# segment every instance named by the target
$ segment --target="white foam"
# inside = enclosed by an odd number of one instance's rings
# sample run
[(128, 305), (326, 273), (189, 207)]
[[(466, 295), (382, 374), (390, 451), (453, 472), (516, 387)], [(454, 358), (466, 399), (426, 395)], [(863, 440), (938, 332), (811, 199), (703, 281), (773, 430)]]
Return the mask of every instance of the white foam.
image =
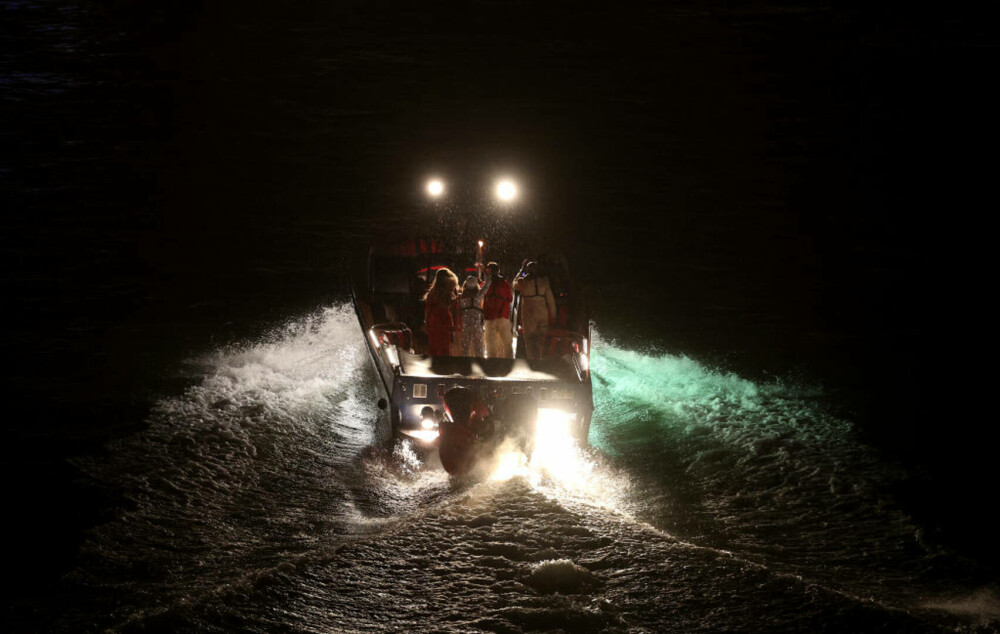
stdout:
[(977, 617), (984, 619), (995, 619), (1000, 618), (1000, 597), (994, 589), (984, 588), (968, 595), (930, 600), (921, 606), (930, 609), (942, 610), (957, 615)]
[(597, 579), (593, 573), (569, 559), (562, 558), (560, 559), (546, 560), (533, 565), (530, 572), (525, 579), (524, 583), (542, 592), (578, 593), (598, 584)]

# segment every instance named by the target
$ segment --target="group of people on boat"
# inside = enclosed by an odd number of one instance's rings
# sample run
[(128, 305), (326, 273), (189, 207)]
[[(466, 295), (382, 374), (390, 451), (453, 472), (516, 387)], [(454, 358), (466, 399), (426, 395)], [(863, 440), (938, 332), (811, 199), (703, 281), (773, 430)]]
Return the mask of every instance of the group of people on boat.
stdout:
[(498, 262), (476, 263), (477, 275), (469, 275), (463, 283), (449, 268), (439, 268), (425, 296), (425, 327), (428, 338), (428, 353), (432, 356), (457, 356), (499, 358), (513, 358), (514, 348), (511, 315), (516, 292), (520, 296), (519, 317), (527, 359), (539, 359), (546, 355), (545, 342), (550, 326), (560, 323), (560, 312), (549, 278), (536, 261), (524, 260), (512, 284), (501, 274)]

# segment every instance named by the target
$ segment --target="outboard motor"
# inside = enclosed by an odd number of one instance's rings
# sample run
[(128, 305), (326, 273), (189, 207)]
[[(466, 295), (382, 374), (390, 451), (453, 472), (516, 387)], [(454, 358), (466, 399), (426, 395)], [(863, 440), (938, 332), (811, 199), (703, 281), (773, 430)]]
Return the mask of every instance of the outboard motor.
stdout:
[(511, 395), (497, 411), (492, 411), (475, 391), (462, 387), (454, 387), (444, 394), (443, 398), (446, 415), (440, 425), (439, 456), (443, 467), (450, 475), (468, 475), (483, 461), (489, 459), (505, 440), (509, 439), (530, 458), (532, 450), (537, 409), (533, 399), (527, 395)]

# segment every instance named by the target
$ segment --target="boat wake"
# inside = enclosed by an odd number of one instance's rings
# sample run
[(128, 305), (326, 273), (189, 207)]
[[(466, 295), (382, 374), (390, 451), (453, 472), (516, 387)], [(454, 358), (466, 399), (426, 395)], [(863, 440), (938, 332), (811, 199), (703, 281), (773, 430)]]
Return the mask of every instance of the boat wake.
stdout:
[[(590, 448), (579, 449), (568, 434), (546, 439), (529, 461), (514, 452), (503, 453), (488, 480), (448, 477), (434, 456), (407, 441), (381, 442), (377, 436), (376, 386), (354, 313), (346, 303), (294, 321), (254, 343), (217, 350), (191, 362), (200, 379), (180, 394), (155, 403), (144, 431), (107, 448), (106, 457), (80, 459), (81, 468), (124, 499), (114, 518), (93, 530), (83, 550), (79, 569), (68, 578), (88, 601), (76, 608), (90, 624), (103, 615), (110, 630), (161, 626), (192, 631), (220, 629), (368, 630), (386, 626), (456, 632), (572, 628), (594, 631), (736, 629), (755, 622), (775, 630), (872, 631), (876, 626), (930, 632), (926, 623), (886, 605), (909, 605), (935, 614), (941, 611), (916, 599), (923, 554), (886, 555), (913, 537), (906, 515), (877, 497), (880, 472), (849, 436), (850, 425), (826, 414), (811, 393), (799, 387), (763, 386), (709, 370), (690, 359), (634, 353), (597, 340), (594, 348), (595, 404)], [(913, 587), (913, 598), (897, 590), (866, 606), (853, 597), (872, 596), (862, 578), (873, 573)], [(802, 546), (788, 534), (809, 535), (810, 544)]]

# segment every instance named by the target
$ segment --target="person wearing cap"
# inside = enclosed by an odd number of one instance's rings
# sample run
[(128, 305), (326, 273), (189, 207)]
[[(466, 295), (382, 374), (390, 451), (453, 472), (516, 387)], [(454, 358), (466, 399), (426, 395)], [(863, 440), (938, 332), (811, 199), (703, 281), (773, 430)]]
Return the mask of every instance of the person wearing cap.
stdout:
[(556, 302), (547, 277), (539, 269), (537, 262), (526, 260), (514, 282), (513, 289), (520, 293), (521, 301), (520, 313), (522, 332), (524, 337), (526, 354), (528, 359), (540, 359), (543, 355), (545, 335), (552, 320), (556, 314)]
[(498, 262), (488, 262), (487, 269), (486, 291), (482, 300), (483, 304), (485, 340), (486, 353), (489, 358), (513, 358), (513, 339), (510, 318), (513, 293), (511, 286), (507, 279), (500, 275)]
[(477, 277), (470, 274), (464, 282), (462, 293), (459, 299), (459, 308), (461, 328), (459, 356), (474, 357), (484, 357), (484, 315), (482, 307), (483, 298), (490, 288), (492, 279), (488, 279), (480, 289)]

